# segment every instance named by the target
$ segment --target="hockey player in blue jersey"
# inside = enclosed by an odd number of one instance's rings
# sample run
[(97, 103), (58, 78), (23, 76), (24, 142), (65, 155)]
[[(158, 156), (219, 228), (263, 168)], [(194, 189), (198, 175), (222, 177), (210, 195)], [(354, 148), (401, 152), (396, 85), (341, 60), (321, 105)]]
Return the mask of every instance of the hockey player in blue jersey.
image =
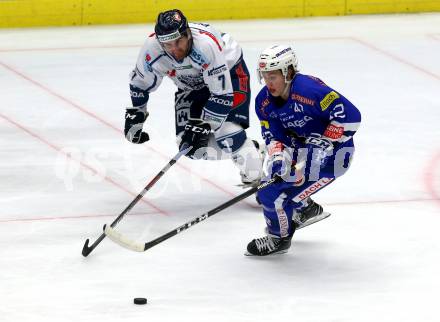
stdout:
[(278, 176), (284, 180), (269, 186), (258, 193), (258, 198), (262, 204), (267, 226), (267, 236), (252, 240), (247, 247), (247, 255), (262, 256), (278, 253), (284, 253), (288, 251), (294, 231), (329, 215), (310, 196), (329, 184), (348, 170), (354, 150), (353, 136), (360, 125), (361, 117), (359, 110), (341, 94), (328, 86), (318, 78), (298, 73), (296, 55), (290, 46), (271, 46), (263, 51), (259, 57), (258, 66), (259, 78), (264, 80), (266, 86), (257, 94), (255, 108), (261, 124), (262, 135), (266, 142), (268, 153), (265, 161), (267, 178)]

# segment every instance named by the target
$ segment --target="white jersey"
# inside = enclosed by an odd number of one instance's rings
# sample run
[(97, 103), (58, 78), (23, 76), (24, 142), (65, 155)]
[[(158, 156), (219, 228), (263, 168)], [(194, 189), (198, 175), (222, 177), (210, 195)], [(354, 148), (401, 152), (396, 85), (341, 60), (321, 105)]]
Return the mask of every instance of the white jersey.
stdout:
[(143, 45), (137, 60), (136, 66), (131, 75), (131, 80), (130, 84), (145, 91), (152, 92), (156, 90), (160, 84), (164, 76), (170, 77), (177, 87), (185, 91), (196, 90), (206, 86), (208, 87), (212, 95), (233, 95), (233, 90), (229, 70), (235, 65), (242, 55), (242, 51), (239, 45), (227, 34), (219, 32), (207, 24), (193, 23), (189, 23), (192, 36), (192, 47), (187, 57), (179, 62), (165, 52), (156, 38), (154, 34), (150, 35)]

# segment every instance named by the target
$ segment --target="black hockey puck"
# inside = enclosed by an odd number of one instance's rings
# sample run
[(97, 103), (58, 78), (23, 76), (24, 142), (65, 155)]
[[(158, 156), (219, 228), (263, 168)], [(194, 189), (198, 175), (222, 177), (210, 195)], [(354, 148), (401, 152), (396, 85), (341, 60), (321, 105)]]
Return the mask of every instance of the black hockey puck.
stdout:
[(145, 298), (134, 298), (134, 304), (141, 305), (147, 304), (147, 299)]

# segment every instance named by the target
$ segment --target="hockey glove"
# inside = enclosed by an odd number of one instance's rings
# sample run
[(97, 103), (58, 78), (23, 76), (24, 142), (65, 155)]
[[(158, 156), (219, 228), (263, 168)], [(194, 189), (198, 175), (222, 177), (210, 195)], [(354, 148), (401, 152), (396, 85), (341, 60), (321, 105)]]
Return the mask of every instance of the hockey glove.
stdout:
[(292, 162), (290, 154), (281, 142), (277, 141), (271, 141), (267, 148), (268, 152), (267, 163), (266, 169), (269, 176), (273, 178), (276, 176), (282, 177), (283, 179), (289, 176), (291, 172), (292, 168)]
[(311, 167), (324, 167), (327, 163), (330, 157), (333, 153), (333, 146), (332, 142), (328, 139), (324, 137), (320, 137), (319, 135), (313, 135), (315, 136), (308, 137), (305, 142), (308, 149), (311, 154)]
[(141, 144), (149, 140), (149, 136), (146, 132), (142, 131), (143, 125), (149, 114), (146, 110), (145, 106), (139, 108), (135, 107), (127, 108), (125, 115), (125, 123), (124, 132), (126, 139), (132, 143)]
[(211, 128), (210, 125), (199, 120), (189, 120), (185, 127), (184, 133), (183, 133), (179, 147), (180, 150), (186, 146), (188, 147), (192, 147), (186, 155), (187, 156), (194, 159), (198, 159), (202, 157), (205, 148), (208, 146), (209, 136), (211, 132)]

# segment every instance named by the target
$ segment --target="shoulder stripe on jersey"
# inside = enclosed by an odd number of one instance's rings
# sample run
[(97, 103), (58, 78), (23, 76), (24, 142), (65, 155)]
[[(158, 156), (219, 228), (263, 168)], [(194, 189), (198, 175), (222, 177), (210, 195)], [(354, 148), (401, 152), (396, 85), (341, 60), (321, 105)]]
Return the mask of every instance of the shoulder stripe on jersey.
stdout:
[(143, 79), (145, 77), (141, 71), (139, 70), (137, 66), (135, 68), (136, 73), (138, 73)]
[(164, 54), (162, 54), (160, 55), (153, 60), (149, 63), (151, 67), (157, 60), (158, 60), (162, 57), (166, 55)]
[(206, 35), (207, 36), (211, 38), (216, 44), (217, 45), (220, 52), (222, 51), (222, 49), (220, 45), (220, 44), (215, 36), (211, 33), (207, 31), (200, 29), (196, 28), (192, 28), (198, 30), (200, 34)]
[(360, 126), (360, 122), (355, 122), (357, 123), (342, 123), (343, 126), (345, 131), (357, 131)]
[(154, 81), (152, 85), (145, 90), (145, 91), (149, 91), (155, 87), (157, 82), (157, 76), (154, 74), (153, 73), (154, 77)]

